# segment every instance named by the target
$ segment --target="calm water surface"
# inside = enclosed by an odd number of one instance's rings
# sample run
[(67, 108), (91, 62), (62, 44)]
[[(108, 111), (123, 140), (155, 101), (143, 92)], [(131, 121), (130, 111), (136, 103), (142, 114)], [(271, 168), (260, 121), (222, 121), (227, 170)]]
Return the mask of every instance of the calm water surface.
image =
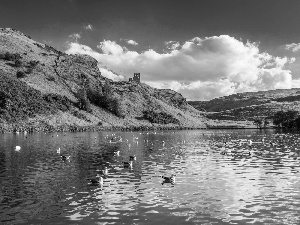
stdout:
[[(203, 130), (199, 131), (127, 132), (54, 133), (50, 134), (0, 134), (0, 224), (298, 224), (300, 220), (300, 135), (296, 133), (279, 134), (274, 131), (240, 130), (222, 130), (216, 131)], [(106, 165), (109, 174), (104, 177), (103, 185), (90, 185), (89, 180), (99, 176)], [(176, 183), (163, 183), (163, 176), (169, 176), (176, 173)], [(131, 167), (124, 167), (124, 162), (129, 162), (129, 155), (135, 155), (136, 159)], [(70, 160), (62, 160), (61, 155), (70, 156)], [(20, 146), (21, 150), (16, 150), (16, 146)], [(250, 139), (254, 142), (249, 146)], [(56, 152), (60, 148), (61, 153)]]

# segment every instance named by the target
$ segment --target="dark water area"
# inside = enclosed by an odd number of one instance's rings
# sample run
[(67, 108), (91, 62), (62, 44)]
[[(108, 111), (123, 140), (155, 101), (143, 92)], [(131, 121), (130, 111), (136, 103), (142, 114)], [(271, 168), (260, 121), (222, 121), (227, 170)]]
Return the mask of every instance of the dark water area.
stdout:
[[(206, 224), (300, 224), (300, 133), (277, 133), (273, 130), (201, 130), (196, 131), (119, 132), (54, 133), (48, 134), (41, 133), (33, 134), (0, 134), (0, 224)], [(103, 177), (103, 184), (91, 184), (90, 179), (98, 179), (99, 175)], [(176, 174), (175, 181), (165, 180), (160, 176), (170, 176)], [(132, 166), (123, 163), (129, 161), (129, 157), (135, 155), (137, 159), (132, 161)], [(106, 166), (109, 174), (102, 174)]]

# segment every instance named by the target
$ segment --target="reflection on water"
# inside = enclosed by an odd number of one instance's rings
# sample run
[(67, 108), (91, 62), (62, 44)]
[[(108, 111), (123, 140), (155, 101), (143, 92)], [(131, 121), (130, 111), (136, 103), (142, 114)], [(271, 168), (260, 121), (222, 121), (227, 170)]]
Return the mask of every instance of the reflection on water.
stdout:
[[(277, 134), (273, 131), (240, 130), (212, 131), (203, 130), (199, 131), (120, 132), (33, 134), (0, 134), (0, 224), (159, 224), (296, 224), (300, 219), (300, 183), (299, 179), (300, 151), (300, 135), (296, 133)], [(103, 177), (103, 185), (97, 184), (91, 185), (90, 180), (97, 179), (98, 175)], [(169, 176), (176, 175), (175, 182), (164, 182), (163, 176)], [(126, 164), (130, 161), (130, 156), (136, 156), (136, 160), (132, 157), (132, 166)], [(106, 166), (108, 170), (108, 175), (103, 171)], [(21, 146), (21, 150), (16, 151), (16, 146)], [(65, 160), (61, 155), (69, 157)]]

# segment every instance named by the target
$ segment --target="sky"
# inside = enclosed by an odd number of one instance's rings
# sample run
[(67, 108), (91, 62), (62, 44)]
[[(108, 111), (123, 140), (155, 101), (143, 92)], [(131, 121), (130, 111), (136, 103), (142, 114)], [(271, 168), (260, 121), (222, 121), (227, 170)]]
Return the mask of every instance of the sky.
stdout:
[(141, 82), (157, 88), (168, 88), (177, 91), (189, 100), (210, 100), (214, 98), (242, 92), (281, 89), (300, 88), (300, 31), (299, 27), (300, 15), (300, 0), (294, 0), (150, 0), (11, 0), (0, 0), (0, 28), (10, 27), (18, 30), (32, 37), (36, 41), (50, 45), (69, 54), (87, 54), (98, 60), (101, 74), (116, 81), (127, 80), (136, 72), (141, 74)]

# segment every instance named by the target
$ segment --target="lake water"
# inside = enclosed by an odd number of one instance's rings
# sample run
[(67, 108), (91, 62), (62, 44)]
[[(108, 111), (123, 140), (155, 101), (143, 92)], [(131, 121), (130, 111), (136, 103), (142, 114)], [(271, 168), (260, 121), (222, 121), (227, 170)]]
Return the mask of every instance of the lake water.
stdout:
[[(199, 130), (193, 131), (121, 132), (104, 132), (33, 134), (0, 134), (0, 224), (204, 224), (298, 224), (300, 220), (300, 135), (296, 133), (279, 134), (272, 130), (263, 131), (255, 130)], [(89, 179), (94, 179), (98, 175), (104, 176), (103, 185), (91, 185)], [(176, 173), (176, 182), (164, 183), (162, 176), (169, 176)], [(137, 156), (132, 166), (127, 167), (123, 162), (128, 162), (131, 155)], [(100, 175), (106, 165), (109, 175)], [(63, 160), (61, 155), (70, 156), (70, 159)], [(249, 146), (250, 139), (254, 142)], [(60, 153), (56, 152), (60, 147)]]

